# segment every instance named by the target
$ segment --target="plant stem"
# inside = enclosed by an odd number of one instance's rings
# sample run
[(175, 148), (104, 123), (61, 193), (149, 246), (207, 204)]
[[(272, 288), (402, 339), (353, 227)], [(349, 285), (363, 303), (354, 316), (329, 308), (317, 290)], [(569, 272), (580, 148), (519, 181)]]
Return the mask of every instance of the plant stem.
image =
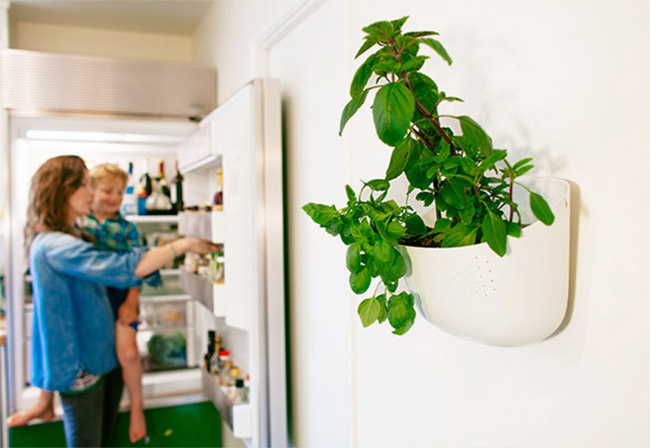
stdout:
[(402, 73), (402, 79), (404, 80), (406, 87), (410, 90), (413, 95), (415, 102), (415, 106), (419, 113), (429, 121), (440, 135), (449, 145), (452, 153), (455, 154), (455, 150), (451, 139), (444, 131), (437, 120), (433, 116), (419, 100), (415, 94), (415, 93), (407, 78), (406, 73)]
[[(514, 177), (512, 174), (510, 177), (509, 195), (510, 203), (514, 203), (513, 198), (514, 181)], [(514, 207), (510, 205), (510, 214), (509, 221), (511, 222), (513, 221), (514, 213)]]
[[(433, 119), (432, 112), (428, 111), (424, 105), (418, 99), (408, 79), (408, 74), (405, 72), (401, 72), (399, 76), (403, 79), (406, 86), (412, 94), (415, 102), (416, 109), (433, 125), (436, 130), (447, 143), (450, 147), (452, 154), (455, 154), (455, 150), (451, 139), (444, 131), (437, 120)], [(396, 46), (394, 41), (391, 41), (391, 46), (396, 53), (394, 55), (401, 65), (401, 52), (397, 50)], [(433, 151), (427, 144), (428, 148)]]

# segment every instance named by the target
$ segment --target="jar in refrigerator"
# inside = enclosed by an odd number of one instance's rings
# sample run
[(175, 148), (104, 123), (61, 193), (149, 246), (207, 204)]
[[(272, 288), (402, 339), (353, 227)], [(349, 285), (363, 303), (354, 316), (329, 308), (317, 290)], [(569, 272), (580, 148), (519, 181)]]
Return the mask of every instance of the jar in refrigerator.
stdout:
[(198, 269), (200, 256), (198, 254), (190, 252), (185, 253), (184, 265), (185, 269), (189, 272), (193, 273), (197, 273)]
[[(248, 402), (248, 397), (246, 392), (245, 383), (243, 379), (237, 378), (233, 387), (229, 390), (229, 400), (231, 404), (235, 405), (240, 404), (244, 404)], [(230, 391), (231, 389), (232, 393)]]
[(224, 272), (223, 253), (216, 253), (214, 252), (209, 255), (210, 256), (209, 271), (209, 277), (213, 284), (220, 284), (224, 283)]

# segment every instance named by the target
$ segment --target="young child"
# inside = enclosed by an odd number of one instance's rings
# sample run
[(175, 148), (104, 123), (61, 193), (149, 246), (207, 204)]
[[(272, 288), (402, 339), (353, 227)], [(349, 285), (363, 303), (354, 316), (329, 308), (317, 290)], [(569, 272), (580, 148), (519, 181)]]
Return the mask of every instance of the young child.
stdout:
[[(101, 164), (91, 169), (91, 184), (95, 192), (93, 201), (92, 214), (88, 217), (84, 230), (94, 237), (94, 243), (97, 249), (115, 251), (120, 253), (129, 252), (134, 247), (140, 247), (140, 236), (134, 224), (125, 220), (119, 212), (128, 180), (128, 173), (113, 164)], [(139, 291), (136, 287), (127, 290), (107, 287), (109, 297), (116, 319), (116, 347), (117, 357), (122, 369), (123, 380), (130, 396), (130, 422), (129, 435), (131, 443), (146, 437), (146, 426), (143, 410), (141, 387), (142, 367), (136, 342), (137, 320), (139, 312)], [(156, 286), (161, 284), (159, 274), (144, 280), (149, 285)]]
[[(92, 213), (85, 222), (84, 230), (93, 237), (96, 248), (124, 253), (140, 246), (140, 236), (133, 223), (126, 221), (119, 212), (128, 180), (128, 174), (116, 165), (110, 164), (101, 164), (90, 170), (91, 184), (94, 190)], [(106, 287), (116, 320), (115, 332), (117, 357), (122, 369), (122, 376), (130, 396), (130, 421), (129, 436), (131, 443), (146, 437), (146, 425), (143, 410), (141, 387), (142, 368), (136, 342), (137, 320), (139, 309), (139, 292), (138, 288), (122, 289)], [(36, 405), (27, 411), (10, 416), (8, 423), (10, 427), (25, 425), (31, 420), (37, 418), (48, 420), (54, 416), (53, 401), (53, 393), (42, 390)], [(159, 273), (144, 279), (146, 283), (155, 286), (160, 284)]]

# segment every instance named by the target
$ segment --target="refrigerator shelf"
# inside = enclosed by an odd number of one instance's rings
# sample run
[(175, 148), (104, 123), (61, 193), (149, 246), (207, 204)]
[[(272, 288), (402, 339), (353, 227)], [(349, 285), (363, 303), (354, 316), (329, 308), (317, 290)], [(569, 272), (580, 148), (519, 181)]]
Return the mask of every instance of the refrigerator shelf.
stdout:
[(221, 417), (228, 425), (231, 429), (235, 437), (243, 439), (250, 439), (253, 435), (253, 423), (254, 415), (253, 408), (249, 403), (235, 404), (231, 404), (228, 399), (227, 394), (217, 382), (216, 377), (205, 370), (201, 369), (203, 389), (205, 393), (219, 411)]
[(206, 278), (201, 275), (190, 272), (181, 268), (180, 284), (182, 289), (186, 291), (190, 296), (218, 317), (225, 317), (227, 313), (227, 300), (225, 290), (225, 284), (215, 284), (211, 282)]

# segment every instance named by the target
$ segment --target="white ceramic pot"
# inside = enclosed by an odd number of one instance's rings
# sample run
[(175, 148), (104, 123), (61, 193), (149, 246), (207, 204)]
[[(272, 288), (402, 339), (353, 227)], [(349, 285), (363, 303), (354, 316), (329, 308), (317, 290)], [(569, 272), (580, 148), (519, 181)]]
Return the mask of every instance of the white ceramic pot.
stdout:
[(406, 283), (413, 293), (422, 315), (433, 324), (450, 333), (482, 343), (503, 346), (519, 346), (543, 340), (553, 333), (563, 321), (567, 308), (569, 289), (570, 185), (564, 180), (553, 178), (533, 178), (520, 181), (544, 197), (555, 214), (555, 221), (550, 227), (536, 221), (528, 206), (528, 194), (522, 189), (515, 189), (515, 200), (518, 204), (524, 223), (532, 223), (524, 229), (520, 238), (508, 237), (508, 248), (505, 257), (497, 256), (486, 243), (456, 248), (425, 248), (402, 246), (408, 254)]

